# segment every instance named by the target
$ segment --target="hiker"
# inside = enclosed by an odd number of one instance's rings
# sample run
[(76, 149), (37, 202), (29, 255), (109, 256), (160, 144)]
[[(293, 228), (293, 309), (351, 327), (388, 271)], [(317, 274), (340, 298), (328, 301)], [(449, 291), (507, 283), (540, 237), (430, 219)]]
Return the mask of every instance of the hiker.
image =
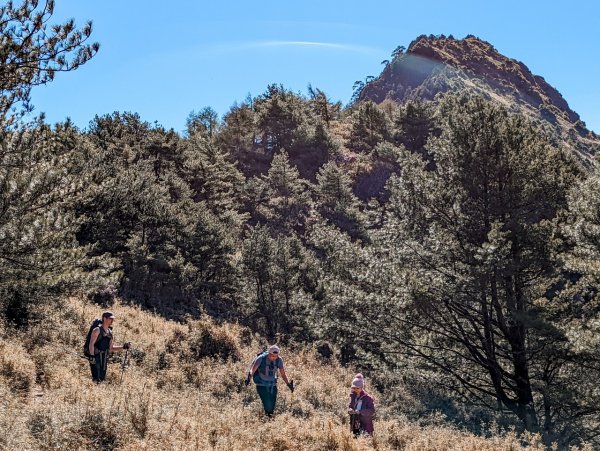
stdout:
[(262, 402), (266, 416), (271, 417), (275, 409), (277, 394), (277, 369), (289, 389), (293, 394), (294, 388), (293, 380), (289, 382), (286, 374), (283, 360), (280, 356), (280, 348), (276, 345), (271, 345), (266, 352), (258, 354), (253, 363), (249, 369), (247, 377), (244, 384), (248, 386), (252, 377), (259, 396)]
[(90, 356), (90, 365), (93, 381), (97, 383), (104, 381), (106, 376), (109, 352), (120, 351), (124, 349), (128, 350), (132, 344), (128, 342), (120, 346), (114, 345), (113, 340), (112, 325), (115, 318), (114, 314), (108, 310), (102, 314), (102, 323), (92, 329), (89, 341), (88, 355)]
[(353, 379), (351, 386), (350, 402), (348, 408), (348, 413), (350, 416), (350, 426), (351, 430), (355, 436), (362, 434), (372, 435), (374, 431), (373, 418), (375, 411), (374, 402), (372, 396), (367, 393), (364, 389), (364, 379), (363, 375), (359, 373)]

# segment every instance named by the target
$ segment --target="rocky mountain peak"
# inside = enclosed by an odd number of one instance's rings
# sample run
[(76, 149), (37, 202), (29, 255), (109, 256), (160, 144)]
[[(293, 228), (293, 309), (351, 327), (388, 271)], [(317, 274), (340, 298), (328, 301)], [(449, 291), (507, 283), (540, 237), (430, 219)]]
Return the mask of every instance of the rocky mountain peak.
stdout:
[(387, 99), (400, 103), (413, 99), (432, 100), (437, 94), (450, 91), (455, 92), (467, 91), (479, 94), (503, 104), (512, 110), (519, 111), (548, 124), (556, 131), (558, 140), (588, 156), (596, 152), (600, 145), (599, 137), (588, 130), (578, 114), (572, 110), (559, 91), (546, 82), (542, 76), (534, 75), (524, 63), (500, 54), (493, 45), (471, 34), (462, 39), (441, 35), (421, 35), (411, 42), (407, 48), (398, 47), (380, 75), (367, 83), (360, 92), (358, 100), (371, 100), (379, 104)]

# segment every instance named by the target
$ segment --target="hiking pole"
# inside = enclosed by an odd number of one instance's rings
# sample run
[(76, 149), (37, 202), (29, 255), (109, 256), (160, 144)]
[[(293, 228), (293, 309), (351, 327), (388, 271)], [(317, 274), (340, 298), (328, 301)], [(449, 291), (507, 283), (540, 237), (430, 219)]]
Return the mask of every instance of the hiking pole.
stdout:
[(128, 349), (127, 347), (126, 352), (121, 365), (122, 369), (121, 373), (120, 384), (122, 384), (124, 374), (126, 366), (127, 366), (129, 347)]
[(290, 405), (292, 405), (294, 401), (294, 394), (296, 386), (294, 383), (293, 379), (291, 379), (289, 385), (291, 393), (291, 398)]

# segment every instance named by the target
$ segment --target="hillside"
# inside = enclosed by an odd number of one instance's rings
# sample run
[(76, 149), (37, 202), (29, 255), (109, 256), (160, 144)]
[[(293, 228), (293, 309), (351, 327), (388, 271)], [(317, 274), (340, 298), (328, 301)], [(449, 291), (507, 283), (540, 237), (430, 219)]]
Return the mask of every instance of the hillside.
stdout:
[[(244, 371), (259, 345), (254, 336), (246, 329), (230, 324), (218, 326), (207, 320), (179, 324), (127, 305), (117, 304), (112, 307), (117, 317), (115, 336), (133, 340), (135, 348), (121, 383), (120, 357), (109, 366), (109, 379), (98, 387), (91, 382), (87, 362), (77, 355), (88, 321), (99, 314), (100, 307), (71, 298), (61, 310), (49, 313), (46, 320), (25, 335), (0, 336), (0, 391), (2, 395), (0, 422), (0, 448), (10, 450), (41, 449), (91, 449), (154, 450), (158, 449), (317, 450), (415, 449), (509, 450), (520, 449), (522, 442), (511, 433), (486, 439), (447, 427), (411, 423), (385, 405), (386, 401), (374, 390), (379, 409), (375, 439), (353, 439), (348, 430), (345, 409), (349, 382), (353, 373), (352, 368), (344, 368), (335, 362), (322, 363), (314, 351), (284, 348), (288, 374), (298, 382), (298, 388), (293, 396), (286, 390), (281, 390), (274, 420), (268, 421), (262, 416), (260, 402), (253, 387), (245, 388), (242, 382)], [(544, 449), (537, 439), (531, 435), (528, 449)]]
[(553, 87), (541, 76), (533, 74), (524, 63), (502, 55), (489, 43), (471, 35), (463, 39), (442, 36), (422, 35), (413, 41), (405, 51), (400, 48), (378, 77), (366, 84), (360, 93), (359, 100), (371, 100), (379, 104), (387, 98), (402, 104), (408, 100), (432, 100), (437, 94), (447, 92), (470, 92), (480, 94), (503, 105), (512, 110), (521, 112), (548, 125), (553, 132), (556, 140), (576, 152), (582, 159), (587, 160), (600, 149), (600, 137), (587, 129), (577, 113), (571, 109), (559, 91)]
[[(86, 44), (92, 26), (77, 31), (71, 21), (46, 31), (54, 2), (30, 0), (22, 7), (8, 3), (2, 14), (13, 18), (0, 45), (13, 60), (35, 65), (5, 67), (0, 95), (0, 258), (0, 449), (306, 449), (549, 449), (600, 448), (600, 190), (600, 165), (594, 165), (598, 137), (587, 130), (557, 93), (507, 59), (501, 63), (523, 72), (510, 79), (500, 69), (500, 57), (490, 45), (469, 36), (463, 53), (454, 39), (420, 37), (405, 51), (400, 47), (382, 75), (361, 88), (347, 108), (311, 86), (306, 96), (274, 83), (260, 94), (235, 105), (221, 118), (209, 105), (189, 115), (183, 135), (129, 111), (96, 116), (83, 131), (70, 122), (26, 121), (30, 89), (87, 62), (99, 47)], [(280, 343), (290, 376), (300, 385), (293, 397), (283, 386), (274, 420), (265, 422), (255, 390), (241, 384), (249, 361), (265, 344)], [(122, 376), (116, 355), (106, 384), (94, 386), (80, 346), (92, 320), (108, 307), (116, 312), (116, 342), (134, 342), (130, 366)], [(350, 436), (346, 407), (350, 382), (357, 372), (363, 373), (377, 403), (376, 438), (355, 440)], [(381, 86), (376, 102), (355, 100)]]

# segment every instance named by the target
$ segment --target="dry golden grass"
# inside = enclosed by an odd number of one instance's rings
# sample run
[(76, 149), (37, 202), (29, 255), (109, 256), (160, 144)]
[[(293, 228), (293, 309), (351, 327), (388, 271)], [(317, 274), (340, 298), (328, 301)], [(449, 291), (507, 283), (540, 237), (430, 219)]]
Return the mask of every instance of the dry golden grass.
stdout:
[[(97, 307), (72, 298), (62, 311), (53, 313), (46, 327), (20, 336), (2, 337), (0, 343), (0, 447), (9, 450), (48, 449), (197, 450), (452, 450), (514, 450), (522, 448), (521, 441), (512, 434), (486, 439), (450, 428), (424, 428), (400, 419), (381, 419), (377, 421), (375, 437), (354, 439), (347, 428), (345, 410), (352, 372), (335, 364), (320, 364), (312, 350), (291, 351), (283, 348), (288, 375), (299, 383), (294, 396), (283, 386), (280, 390), (275, 417), (271, 421), (264, 418), (260, 402), (253, 386), (246, 388), (242, 382), (247, 367), (258, 347), (258, 341), (247, 330), (235, 325), (216, 326), (208, 320), (178, 324), (133, 307), (117, 304), (113, 309), (117, 318), (114, 329), (117, 341), (132, 340), (135, 347), (130, 364), (120, 384), (121, 368), (117, 361), (110, 366), (107, 380), (102, 386), (91, 383), (88, 363), (77, 355), (91, 319), (101, 314)], [(536, 437), (528, 437), (529, 450), (545, 449)]]

